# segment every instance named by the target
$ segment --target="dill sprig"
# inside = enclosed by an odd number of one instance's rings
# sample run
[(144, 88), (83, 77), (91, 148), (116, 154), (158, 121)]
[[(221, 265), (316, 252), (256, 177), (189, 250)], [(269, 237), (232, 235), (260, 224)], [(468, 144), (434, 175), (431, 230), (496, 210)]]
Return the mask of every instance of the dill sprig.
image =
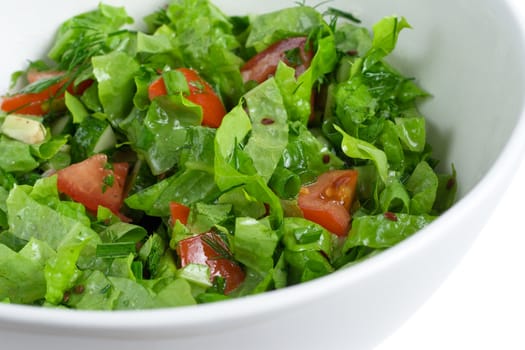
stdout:
[(104, 53), (106, 46), (106, 34), (98, 32), (91, 33), (87, 31), (81, 33), (64, 52), (59, 63), (60, 68), (68, 72), (77, 71), (88, 62), (91, 57)]
[(172, 22), (168, 15), (165, 8), (159, 8), (158, 10), (152, 13), (145, 18), (145, 22), (146, 22), (148, 26), (150, 31), (152, 32), (163, 25), (168, 25)]
[(361, 20), (351, 13), (334, 8), (330, 7), (322, 14), (325, 16), (331, 16), (331, 22), (330, 20), (331, 25), (336, 23), (340, 17), (341, 18), (342, 18), (350, 21), (356, 23), (361, 23)]
[(232, 260), (230, 261), (236, 262), (232, 254), (226, 245), (226, 243), (222, 240), (218, 234), (212, 233), (210, 234), (202, 234), (201, 240), (213, 249), (217, 253), (217, 257), (211, 258), (215, 260), (222, 259)]
[(64, 79), (64, 77), (62, 76), (55, 76), (57, 77), (53, 77), (42, 79), (41, 79), (30, 84), (25, 86), (16, 93), (36, 93), (40, 92), (57, 83)]

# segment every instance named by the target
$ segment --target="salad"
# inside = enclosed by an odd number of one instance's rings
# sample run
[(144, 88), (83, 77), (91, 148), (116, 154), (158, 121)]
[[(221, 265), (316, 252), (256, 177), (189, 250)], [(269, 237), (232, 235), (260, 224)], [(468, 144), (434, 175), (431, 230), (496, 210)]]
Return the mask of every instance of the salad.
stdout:
[(125, 8), (101, 4), (95, 9), (68, 19), (60, 26), (45, 60), (30, 61), (26, 70), (13, 74), (12, 87), (0, 100), (0, 298), (2, 302), (77, 309), (113, 310), (173, 307), (213, 302), (274, 290), (319, 278), (378, 254), (426, 226), (453, 204), (456, 191), (455, 170), (447, 174), (437, 173), (431, 147), (426, 141), (425, 121), (416, 104), (430, 95), (384, 60), (393, 51), (401, 31), (410, 27), (405, 17), (385, 17), (368, 30), (351, 14), (331, 7), (322, 12), (303, 4), (260, 15), (228, 16), (208, 0), (174, 0), (144, 17), (146, 31), (133, 30)]

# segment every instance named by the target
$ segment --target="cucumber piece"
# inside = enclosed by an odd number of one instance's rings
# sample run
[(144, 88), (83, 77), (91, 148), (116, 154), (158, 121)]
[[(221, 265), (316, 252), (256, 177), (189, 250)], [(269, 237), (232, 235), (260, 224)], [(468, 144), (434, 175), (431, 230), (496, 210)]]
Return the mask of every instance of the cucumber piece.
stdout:
[(70, 133), (72, 130), (72, 119), (71, 115), (68, 114), (64, 114), (66, 115), (61, 116), (55, 120), (50, 124), (50, 130), (52, 135), (55, 136)]
[(43, 142), (46, 137), (46, 129), (40, 121), (33, 118), (23, 116), (15, 114), (11, 114), (6, 116), (0, 130), (4, 135), (27, 144), (38, 144)]
[(71, 154), (73, 162), (78, 162), (83, 160), (94, 154), (107, 151), (116, 146), (116, 136), (111, 126), (107, 121), (95, 118), (90, 116), (85, 118), (79, 125), (71, 141)]
[(51, 170), (52, 169), (56, 171), (64, 168), (70, 165), (71, 163), (71, 157), (70, 146), (68, 145), (63, 145), (58, 153), (55, 154), (47, 163)]

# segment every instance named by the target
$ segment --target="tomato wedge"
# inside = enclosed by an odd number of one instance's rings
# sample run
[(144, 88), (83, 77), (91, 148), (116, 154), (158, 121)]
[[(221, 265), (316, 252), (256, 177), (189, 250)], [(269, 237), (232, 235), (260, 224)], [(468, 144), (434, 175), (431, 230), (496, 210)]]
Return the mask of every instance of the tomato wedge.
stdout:
[(293, 37), (285, 39), (273, 44), (247, 61), (241, 68), (241, 72), (244, 82), (253, 81), (261, 83), (274, 74), (280, 61), (282, 61), (296, 70), (296, 77), (303, 73), (309, 67), (313, 57), (313, 50), (305, 48), (307, 41), (307, 37)]
[(180, 259), (181, 268), (191, 263), (198, 264), (205, 264), (209, 266), (210, 270), (210, 276), (212, 280), (218, 276), (224, 278), (225, 282), (225, 293), (227, 294), (234, 290), (244, 281), (245, 275), (244, 271), (236, 262), (232, 260), (227, 246), (217, 233), (207, 232), (179, 241), (176, 247), (176, 251)]
[(316, 182), (301, 189), (298, 199), (298, 204), (305, 218), (317, 223), (338, 236), (347, 236), (350, 226), (350, 209), (355, 199), (358, 174), (356, 170), (334, 170), (323, 174), (318, 178)]
[[(25, 115), (35, 115), (42, 116), (54, 110), (59, 110), (64, 107), (64, 85), (68, 83), (68, 79), (64, 78), (42, 90), (42, 91), (34, 93), (19, 93), (9, 96), (4, 96), (0, 105), (0, 109), (6, 112), (14, 112)], [(58, 71), (32, 71), (30, 70), (27, 75), (28, 82), (33, 83), (43, 79), (47, 79), (55, 77), (60, 77), (66, 73)], [(81, 94), (91, 85), (92, 81), (85, 81), (76, 86), (72, 82), (65, 88), (69, 93), (77, 95)]]
[(5, 96), (2, 101), (0, 108), (1, 109), (6, 112), (15, 112), (19, 114), (30, 115), (43, 115), (49, 112), (53, 109), (53, 104), (54, 98), (58, 95), (64, 84), (65, 83), (61, 81), (50, 86), (38, 93), (21, 93), (10, 96)]
[(73, 200), (83, 204), (87, 209), (93, 212), (97, 211), (99, 205), (108, 208), (115, 214), (121, 216), (119, 212), (123, 203), (124, 195), (124, 190), (129, 164), (127, 163), (119, 163), (109, 164), (106, 154), (97, 154), (81, 162), (69, 166), (57, 172), (57, 185), (59, 192), (66, 194)]
[[(222, 102), (209, 83), (200, 77), (196, 71), (188, 68), (179, 68), (176, 70), (183, 74), (189, 86), (189, 94), (185, 97), (192, 102), (202, 107), (203, 115), (202, 125), (208, 126), (213, 128), (217, 128), (221, 125), (222, 120), (226, 113), (226, 110)], [(148, 91), (149, 99), (152, 100), (156, 97), (168, 94), (163, 77), (159, 77), (149, 85)]]
[(176, 202), (170, 202), (169, 207), (170, 205), (171, 222), (174, 224), (178, 219), (182, 224), (186, 225), (189, 217), (190, 209), (189, 207), (183, 204)]

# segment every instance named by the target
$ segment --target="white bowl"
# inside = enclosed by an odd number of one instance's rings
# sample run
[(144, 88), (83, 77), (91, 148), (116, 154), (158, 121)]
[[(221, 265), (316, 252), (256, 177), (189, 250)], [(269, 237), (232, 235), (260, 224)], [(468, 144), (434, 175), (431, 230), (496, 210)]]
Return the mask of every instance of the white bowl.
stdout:
[[(334, 1), (329, 6), (351, 11), (370, 25), (385, 15), (398, 14), (406, 17), (415, 29), (403, 33), (391, 62), (404, 73), (417, 77), (419, 83), (435, 96), (421, 108), (429, 120), (430, 140), (443, 165), (454, 164), (458, 172), (459, 196), (457, 204), (429, 226), (391, 249), (360, 264), (308, 283), (260, 295), (219, 303), (172, 309), (123, 312), (85, 312), (0, 304), (0, 331), (1, 347), (7, 349), (47, 346), (51, 349), (142, 348), (227, 349), (233, 348), (268, 349), (371, 348), (395, 329), (426, 300), (453, 268), (469, 247), (498, 201), (525, 149), (525, 11), (520, 0), (454, 0)], [(53, 34), (60, 22), (74, 14), (95, 7), (99, 0), (67, 1), (18, 0), (0, 5), (0, 35), (3, 48), (0, 58), (0, 91), (6, 91), (10, 73), (25, 66), (28, 59), (38, 58), (51, 43)], [(216, 4), (231, 15), (277, 9), (294, 3), (275, 0), (253, 1), (215, 0)], [(120, 0), (106, 3), (124, 5), (135, 19), (161, 5), (163, 1)]]

